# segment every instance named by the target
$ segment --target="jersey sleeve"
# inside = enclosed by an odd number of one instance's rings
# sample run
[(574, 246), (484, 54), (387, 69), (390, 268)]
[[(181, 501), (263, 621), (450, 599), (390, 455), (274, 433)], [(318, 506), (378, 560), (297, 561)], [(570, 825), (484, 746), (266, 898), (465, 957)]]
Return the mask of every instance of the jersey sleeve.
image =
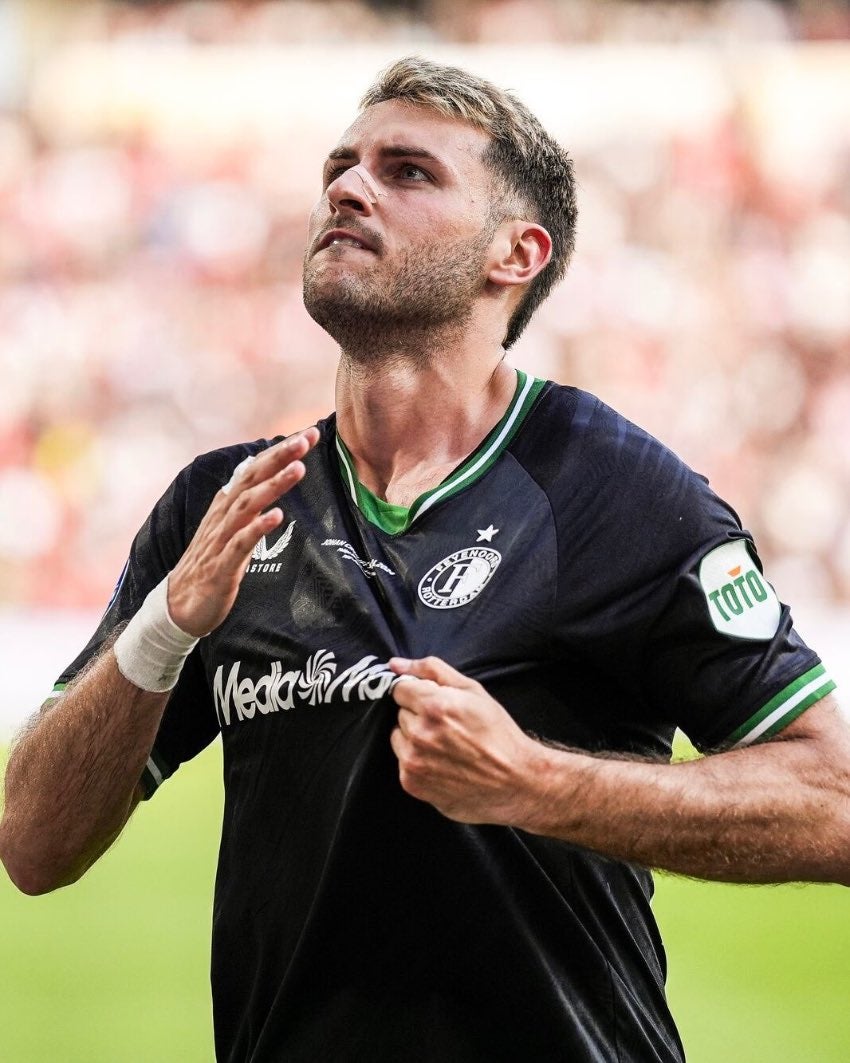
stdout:
[(632, 591), (645, 597), (635, 679), (649, 708), (662, 707), (698, 749), (708, 751), (743, 745), (775, 735), (835, 687), (819, 658), (794, 629), (789, 607), (781, 603), (766, 576), (751, 536), (743, 529), (734, 511), (712, 492), (708, 484), (667, 451), (654, 471), (636, 477), (644, 486), (643, 497), (635, 500), (644, 530), (642, 546), (632, 548), (643, 560), (646, 577), (641, 587), (634, 570), (628, 570)]
[[(95, 632), (84, 649), (60, 676), (53, 692), (61, 695), (65, 687), (99, 652), (138, 610), (149, 591), (162, 580), (180, 559), (212, 495), (220, 484), (206, 484), (207, 478), (190, 466), (181, 472), (158, 502), (133, 541), (128, 559), (112, 598)], [(202, 659), (203, 639), (189, 656), (167, 704), (156, 739), (141, 780), (146, 799), (183, 763), (201, 751), (219, 732)], [(200, 478), (202, 499), (193, 512), (192, 503)]]
[(552, 508), (561, 513), (558, 589), (567, 621), (565, 635), (592, 659), (596, 670), (618, 686), (629, 717), (654, 729), (678, 726), (701, 751), (728, 748), (772, 737), (835, 687), (816, 653), (803, 642), (765, 574), (751, 536), (742, 527), (734, 511), (670, 450), (590, 396), (580, 395), (572, 425), (579, 423), (551, 481)]
[(644, 650), (646, 697), (653, 702), (677, 706), (675, 721), (697, 748), (705, 751), (741, 746), (772, 737), (836, 687), (816, 653), (803, 642), (793, 625), (789, 607), (781, 603), (765, 575), (752, 540), (738, 527), (724, 531), (718, 543), (716, 528), (706, 528), (706, 538), (689, 558), (671, 570), (669, 597), (649, 629)]

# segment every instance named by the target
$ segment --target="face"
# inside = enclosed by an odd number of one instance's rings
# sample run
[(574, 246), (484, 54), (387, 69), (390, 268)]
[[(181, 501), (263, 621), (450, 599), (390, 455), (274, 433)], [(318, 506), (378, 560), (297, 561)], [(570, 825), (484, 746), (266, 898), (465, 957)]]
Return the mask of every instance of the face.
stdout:
[(392, 101), (369, 107), (346, 132), (325, 163), (322, 195), (311, 215), (304, 264), (304, 300), (309, 313), (348, 351), (367, 355), (414, 333), (463, 326), (486, 282), (487, 254), (495, 230), (492, 174), (481, 160), (488, 141), (485, 134), (462, 122), (447, 119), (427, 109)]

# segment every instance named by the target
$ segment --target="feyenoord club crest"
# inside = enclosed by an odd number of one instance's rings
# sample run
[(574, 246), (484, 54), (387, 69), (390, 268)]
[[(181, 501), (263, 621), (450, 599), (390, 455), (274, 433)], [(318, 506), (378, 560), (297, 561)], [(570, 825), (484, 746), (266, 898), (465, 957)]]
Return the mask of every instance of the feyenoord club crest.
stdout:
[(481, 547), (471, 547), (451, 554), (432, 567), (419, 582), (418, 591), (420, 599), (426, 606), (436, 609), (451, 609), (464, 605), (476, 597), (487, 584), (501, 561), (501, 555), (496, 549)]

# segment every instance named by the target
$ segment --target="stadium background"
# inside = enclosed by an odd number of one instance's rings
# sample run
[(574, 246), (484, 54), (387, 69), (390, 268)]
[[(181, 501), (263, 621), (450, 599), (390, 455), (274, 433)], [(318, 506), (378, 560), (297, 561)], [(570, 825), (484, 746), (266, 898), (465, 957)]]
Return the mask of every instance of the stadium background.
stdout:
[[(781, 4), (760, 0), (665, 4), (586, 0), (192, 2), (147, 4), (0, 0), (0, 740), (6, 741), (88, 634), (116, 579), (132, 534), (171, 476), (197, 453), (224, 443), (297, 428), (330, 410), (335, 350), (300, 304), (300, 263), (306, 214), (316, 194), (320, 163), (378, 67), (409, 51), (463, 64), (518, 92), (574, 154), (580, 186), (579, 248), (569, 275), (515, 350), (516, 363), (536, 373), (589, 388), (658, 435), (730, 498), (760, 543), (769, 577), (845, 688), (850, 670), (850, 10), (834, 0)], [(112, 853), (75, 888), (43, 899), (23, 899), (0, 881), (0, 1058), (17, 1063), (211, 1059), (207, 967), (212, 880), (220, 805), (216, 748), (186, 769), (140, 814)], [(656, 906), (669, 947), (670, 992), (692, 1063), (836, 1063), (850, 1059), (850, 907), (839, 887), (737, 888), (661, 878)]]

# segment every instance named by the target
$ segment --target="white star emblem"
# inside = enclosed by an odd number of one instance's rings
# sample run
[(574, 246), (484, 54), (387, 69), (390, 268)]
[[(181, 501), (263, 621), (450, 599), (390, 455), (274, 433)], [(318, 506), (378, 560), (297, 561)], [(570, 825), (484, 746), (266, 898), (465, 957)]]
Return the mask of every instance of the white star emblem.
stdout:
[(476, 542), (486, 541), (488, 542), (492, 542), (493, 536), (498, 533), (499, 529), (495, 528), (491, 523), (486, 529), (478, 529), (478, 537)]

